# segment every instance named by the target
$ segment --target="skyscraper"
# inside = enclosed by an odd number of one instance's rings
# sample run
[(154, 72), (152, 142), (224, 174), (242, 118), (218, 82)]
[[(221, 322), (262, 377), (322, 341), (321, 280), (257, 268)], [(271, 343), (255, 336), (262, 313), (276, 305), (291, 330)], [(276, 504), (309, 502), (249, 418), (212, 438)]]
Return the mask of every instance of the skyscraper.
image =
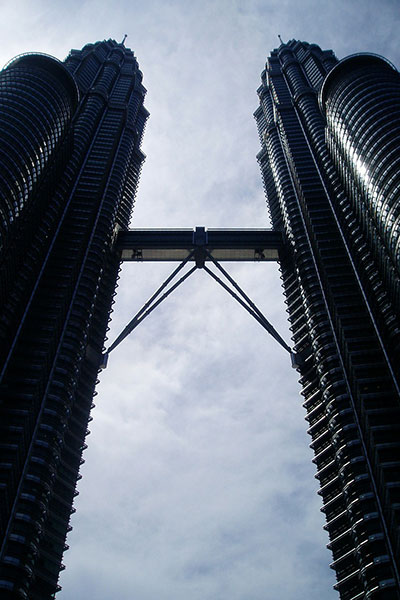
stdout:
[(0, 333), (1, 337), (0, 422), (0, 594), (2, 598), (25, 598), (40, 600), (53, 597), (58, 588), (57, 583), (79, 470), (100, 359), (119, 268), (119, 256), (112, 246), (118, 230), (128, 227), (143, 156), (139, 146), (148, 114), (143, 105), (145, 91), (140, 70), (132, 52), (121, 43), (109, 40), (71, 51), (64, 63), (40, 54), (28, 54), (14, 59), (0, 75), (0, 127), (2, 143), (0, 153), (0, 278), (2, 285)]
[(317, 45), (291, 40), (272, 52), (267, 61), (259, 90), (260, 106), (255, 112), (262, 148), (258, 156), (273, 226), (284, 233), (285, 243), (280, 262), (284, 289), (295, 349), (303, 358), (300, 374), (320, 489), (337, 581), (336, 588), (343, 600), (370, 598), (400, 599), (399, 561), (400, 543), (399, 365), (396, 360), (399, 344), (398, 266), (399, 184), (399, 123), (400, 75), (386, 60), (372, 55), (359, 55), (338, 62), (332, 51), (322, 51)]

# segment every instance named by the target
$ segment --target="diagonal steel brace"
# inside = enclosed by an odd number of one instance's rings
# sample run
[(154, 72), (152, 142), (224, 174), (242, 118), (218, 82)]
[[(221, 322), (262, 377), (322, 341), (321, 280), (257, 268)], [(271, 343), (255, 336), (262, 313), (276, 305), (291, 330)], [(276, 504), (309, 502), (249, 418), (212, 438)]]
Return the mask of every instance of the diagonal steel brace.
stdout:
[(192, 257), (194, 253), (194, 249), (178, 266), (167, 278), (150, 298), (136, 314), (107, 350), (102, 356), (100, 367), (102, 369), (106, 368), (108, 360), (109, 353), (119, 345), (144, 319), (147, 316), (197, 269), (198, 267), (194, 266), (188, 271), (161, 296), (156, 300), (161, 293), (168, 285)]

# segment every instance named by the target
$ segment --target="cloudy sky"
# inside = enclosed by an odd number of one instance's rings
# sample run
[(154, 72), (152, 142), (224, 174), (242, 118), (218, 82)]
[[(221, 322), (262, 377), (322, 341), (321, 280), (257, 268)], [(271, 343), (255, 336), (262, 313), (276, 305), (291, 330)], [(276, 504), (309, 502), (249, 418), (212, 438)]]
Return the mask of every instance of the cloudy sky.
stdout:
[[(333, 579), (317, 489), (296, 372), (291, 369), (287, 353), (205, 273), (199, 270), (112, 353), (108, 369), (102, 373), (79, 489), (65, 563), (59, 600), (227, 600), (330, 600), (338, 597), (332, 589)], [(1, 0), (1, 64), (23, 51), (42, 51), (63, 59), (70, 49), (109, 37), (121, 40), (127, 32), (127, 43), (136, 53), (148, 91), (146, 105), (151, 114), (142, 148), (146, 155), (132, 226), (139, 227), (268, 227), (264, 196), (255, 156), (259, 148), (252, 114), (257, 105), (256, 89), (267, 54), (278, 45), (278, 37), (303, 39), (334, 50), (339, 58), (358, 51), (380, 52), (399, 66), (400, 56), (397, 41), (400, 19), (400, 0), (241, 0), (141, 0), (68, 0)], [(110, 342), (172, 269), (172, 265), (127, 264), (122, 271), (110, 334)], [(277, 270), (274, 264), (228, 265), (230, 271), (286, 339), (290, 340)]]

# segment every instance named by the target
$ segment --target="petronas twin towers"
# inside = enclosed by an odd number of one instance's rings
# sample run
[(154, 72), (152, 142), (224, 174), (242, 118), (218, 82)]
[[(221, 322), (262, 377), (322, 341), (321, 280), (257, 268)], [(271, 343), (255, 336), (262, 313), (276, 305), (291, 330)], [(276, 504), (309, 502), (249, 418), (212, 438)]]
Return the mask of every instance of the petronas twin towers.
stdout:
[[(340, 599), (400, 599), (400, 480), (399, 393), (400, 237), (400, 75), (390, 63), (376, 55), (358, 54), (338, 62), (333, 53), (303, 42), (291, 41), (270, 53), (258, 92), (260, 105), (255, 114), (262, 147), (258, 156), (273, 227), (282, 237), (279, 260), (316, 466)], [(143, 158), (140, 145), (147, 116), (141, 72), (130, 49), (110, 39), (72, 51), (63, 63), (42, 54), (26, 54), (11, 61), (0, 75), (0, 299), (1, 372), (0, 379), (0, 596), (12, 599), (46, 600), (55, 597), (81, 458), (121, 256), (120, 235), (128, 226)]]

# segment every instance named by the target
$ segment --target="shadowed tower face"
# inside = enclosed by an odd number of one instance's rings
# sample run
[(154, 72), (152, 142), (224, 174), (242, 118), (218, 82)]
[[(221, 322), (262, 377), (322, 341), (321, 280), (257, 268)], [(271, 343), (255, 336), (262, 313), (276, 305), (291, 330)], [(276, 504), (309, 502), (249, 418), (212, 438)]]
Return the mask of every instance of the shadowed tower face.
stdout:
[[(258, 156), (273, 226), (284, 233), (285, 249), (281, 253), (281, 271), (295, 348), (304, 358), (300, 373), (320, 489), (337, 581), (336, 587), (343, 600), (370, 598), (399, 599), (400, 515), (399, 370), (398, 361), (399, 331), (397, 230), (399, 202), (394, 200), (398, 183), (399, 139), (399, 73), (383, 59), (370, 55), (338, 62), (332, 51), (323, 51), (316, 45), (291, 40), (270, 53), (259, 90), (260, 106), (255, 112), (262, 148)], [(318, 92), (326, 118), (320, 112)], [(388, 147), (394, 154), (386, 162)]]
[(59, 588), (57, 583), (72, 506), (97, 375), (119, 267), (119, 254), (112, 248), (117, 231), (128, 227), (143, 156), (139, 148), (148, 114), (143, 105), (145, 93), (139, 68), (133, 53), (122, 44), (109, 40), (73, 50), (64, 62), (40, 55), (26, 55), (16, 59), (0, 74), (0, 127), (2, 143), (0, 154), (0, 233), (1, 237), (0, 274), (2, 285), (0, 330), (1, 363), (0, 444), (0, 597), (8, 598), (50, 599)]

